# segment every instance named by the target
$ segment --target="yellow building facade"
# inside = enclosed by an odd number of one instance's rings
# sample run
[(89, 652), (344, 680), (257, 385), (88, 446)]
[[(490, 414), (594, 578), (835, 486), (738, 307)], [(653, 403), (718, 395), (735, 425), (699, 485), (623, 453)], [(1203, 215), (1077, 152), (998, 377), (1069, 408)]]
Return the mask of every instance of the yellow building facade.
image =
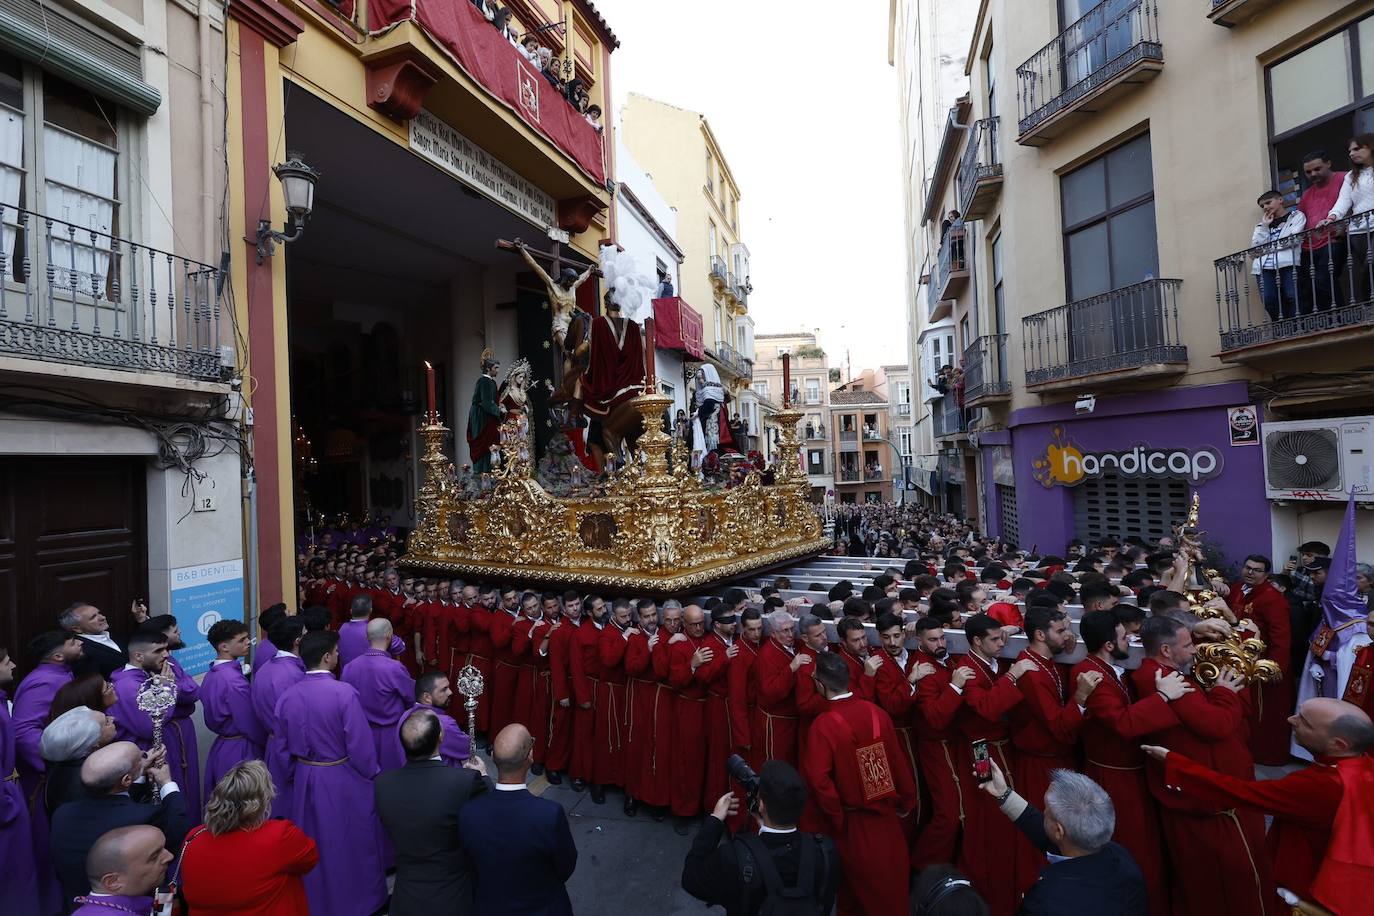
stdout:
[(685, 255), (681, 268), (682, 295), (702, 312), (704, 320), (704, 344), (708, 357), (732, 393), (732, 413), (740, 410), (739, 393), (749, 388), (754, 358), (752, 328), (746, 320), (751, 284), (748, 250), (740, 232), (740, 189), (705, 115), (632, 93), (620, 114), (618, 127), (631, 154), (652, 175), (657, 188), (677, 211), (677, 240)]
[[(602, 133), (574, 110), (512, 41), (532, 34), (554, 57), (563, 80), (579, 79), (608, 115), (614, 34), (592, 5), (582, 0), (513, 0), (510, 33), (502, 34), (468, 3), (432, 8), (369, 0), (237, 0), (229, 6), (229, 222), (238, 324), (247, 341), (251, 432), (256, 483), (251, 501), (262, 604), (294, 595), (294, 541), (319, 513), (388, 516), (401, 527), (413, 523), (419, 450), (414, 433), (425, 405), (424, 361), (436, 366), (438, 414), (454, 432), (453, 457), (459, 465), (470, 461), (464, 431), (481, 353), (489, 348), (506, 368), (518, 357), (530, 358), (537, 378), (551, 375), (544, 287), (515, 254), (495, 243), (520, 239), (541, 253), (545, 271), (593, 266), (600, 241), (616, 238), (605, 179), (614, 174), (613, 124), (604, 117)], [(271, 171), (291, 159), (319, 172), (307, 218), (288, 212), (283, 183)], [(599, 298), (593, 279), (579, 293), (579, 304), (594, 311)]]
[[(1366, 421), (1374, 411), (1374, 368), (1367, 345), (1374, 328), (1358, 231), (1325, 262), (1311, 233), (1286, 246), (1267, 243), (1256, 198), (1272, 187), (1291, 209), (1315, 180), (1305, 173), (1306, 159), (1324, 150), (1335, 170), (1349, 169), (1346, 139), (1371, 130), (1374, 84), (1364, 78), (1363, 60), (1374, 56), (1374, 3), (1233, 1), (1196, 4), (1068, 0), (1032, 4), (982, 0), (969, 43), (952, 51), (965, 57), (967, 96), (925, 116), (940, 128), (941, 142), (909, 205), (909, 223), (925, 232), (910, 255), (922, 285), (910, 305), (917, 336), (953, 322), (956, 358), (946, 391), (926, 389), (950, 503), (999, 536), (1058, 553), (1070, 538), (1158, 537), (1180, 518), (1192, 491), (1219, 512), (1204, 524), (1230, 559), (1252, 552), (1285, 556), (1301, 539), (1334, 539), (1342, 493), (1374, 473), (1360, 456)], [(1292, 266), (1299, 288), (1267, 307), (1258, 269)], [(1329, 474), (1313, 475), (1306, 455), (1289, 469), (1282, 462), (1311, 435), (1330, 444)], [(913, 351), (913, 371), (932, 378), (928, 354)], [(905, 66), (919, 71), (923, 58), (912, 53)]]

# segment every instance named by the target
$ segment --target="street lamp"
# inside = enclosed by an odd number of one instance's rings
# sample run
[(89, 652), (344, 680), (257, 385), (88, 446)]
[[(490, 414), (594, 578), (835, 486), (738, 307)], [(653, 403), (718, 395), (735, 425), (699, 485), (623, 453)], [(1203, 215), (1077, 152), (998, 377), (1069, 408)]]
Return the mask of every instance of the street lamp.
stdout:
[(287, 225), (282, 232), (272, 229), (270, 220), (261, 220), (257, 232), (257, 263), (262, 264), (266, 258), (274, 255), (277, 242), (289, 243), (299, 238), (304, 230), (304, 226), (313, 208), (315, 187), (320, 173), (306, 164), (296, 155), (292, 155), (287, 162), (274, 166), (273, 171), (281, 183), (287, 212)]

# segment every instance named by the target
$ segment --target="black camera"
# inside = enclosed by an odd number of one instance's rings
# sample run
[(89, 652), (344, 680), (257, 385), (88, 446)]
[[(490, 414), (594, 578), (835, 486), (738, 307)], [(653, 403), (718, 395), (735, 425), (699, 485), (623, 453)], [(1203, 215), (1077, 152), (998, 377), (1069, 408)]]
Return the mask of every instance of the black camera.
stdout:
[(741, 786), (745, 794), (746, 809), (752, 812), (757, 811), (757, 802), (760, 785), (759, 776), (740, 755), (735, 754), (727, 758), (726, 765), (730, 778)]

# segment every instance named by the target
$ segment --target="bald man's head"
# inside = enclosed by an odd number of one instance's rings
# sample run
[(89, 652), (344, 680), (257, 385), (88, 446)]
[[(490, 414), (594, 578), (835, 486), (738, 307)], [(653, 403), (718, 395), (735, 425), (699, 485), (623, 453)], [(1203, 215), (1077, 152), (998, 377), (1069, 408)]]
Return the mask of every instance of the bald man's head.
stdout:
[(91, 848), (86, 860), (86, 873), (93, 892), (137, 897), (150, 895), (165, 880), (166, 870), (174, 855), (165, 848), (165, 837), (161, 830), (149, 825), (137, 825), (114, 829), (102, 835)]
[(367, 637), (370, 644), (373, 648), (388, 648), (392, 638), (393, 628), (389, 620), (383, 618), (379, 618), (370, 621), (367, 625)]
[(1374, 723), (1360, 707), (1341, 700), (1319, 697), (1306, 700), (1289, 720), (1298, 744), (1317, 756), (1338, 757), (1350, 757), (1362, 755), (1374, 747)]
[(504, 727), (497, 735), (493, 743), (492, 758), (498, 771), (500, 781), (504, 783), (522, 783), (532, 762), (531, 755), (533, 740), (527, 728), (518, 722)]
[(98, 797), (126, 791), (142, 772), (142, 752), (133, 742), (116, 742), (94, 751), (88, 756), (81, 769), (81, 780), (83, 785), (92, 796)]
[(424, 708), (412, 712), (403, 720), (400, 731), (400, 738), (407, 760), (425, 760), (438, 754), (442, 736), (441, 724), (434, 713)]
[(694, 638), (699, 638), (704, 635), (705, 627), (705, 615), (703, 610), (699, 605), (692, 604), (685, 607), (683, 614), (684, 627), (686, 634)]

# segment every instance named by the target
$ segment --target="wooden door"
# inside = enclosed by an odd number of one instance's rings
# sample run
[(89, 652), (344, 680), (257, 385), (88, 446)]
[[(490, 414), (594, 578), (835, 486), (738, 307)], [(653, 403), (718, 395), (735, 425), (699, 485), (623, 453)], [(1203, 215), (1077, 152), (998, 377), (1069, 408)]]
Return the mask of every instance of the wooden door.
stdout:
[(145, 464), (138, 458), (25, 458), (0, 458), (0, 641), (26, 672), (30, 666), (23, 647), (35, 634), (55, 627), (58, 614), (74, 601), (88, 601), (105, 611), (116, 639), (125, 637), (132, 623), (127, 611), (134, 597), (147, 598)]

